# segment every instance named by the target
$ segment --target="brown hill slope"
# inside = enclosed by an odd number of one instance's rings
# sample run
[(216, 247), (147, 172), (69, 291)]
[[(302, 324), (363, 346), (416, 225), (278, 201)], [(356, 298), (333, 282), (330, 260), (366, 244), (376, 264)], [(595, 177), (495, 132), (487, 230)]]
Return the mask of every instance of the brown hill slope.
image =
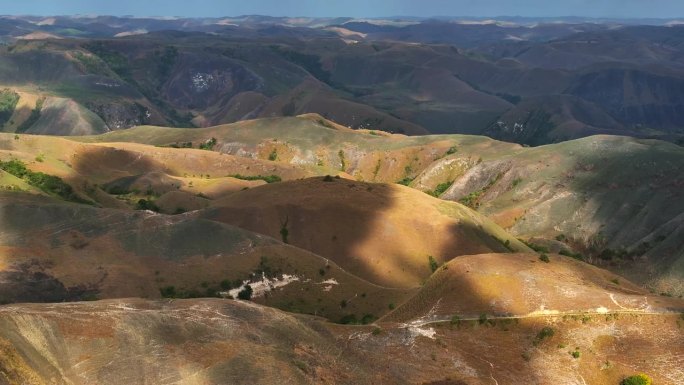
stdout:
[(216, 150), (250, 158), (268, 159), (273, 153), (277, 163), (310, 167), (317, 173), (336, 173), (343, 171), (359, 180), (404, 183), (421, 190), (439, 195), (443, 199), (459, 201), (472, 206), (518, 237), (553, 244), (552, 250), (578, 252), (590, 260), (623, 274), (640, 283), (649, 283), (658, 291), (678, 295), (682, 294), (682, 215), (684, 211), (680, 171), (684, 166), (684, 153), (681, 147), (659, 141), (634, 139), (614, 136), (598, 136), (530, 149), (477, 136), (449, 135), (412, 137), (343, 130), (314, 115), (294, 118), (257, 120), (212, 128), (189, 131), (142, 127), (86, 138), (95, 141), (137, 141), (160, 145), (186, 140), (197, 141), (217, 137)]
[(420, 318), (427, 322), (438, 320), (450, 320), (453, 315), (463, 318), (476, 318), (482, 314), (500, 316), (528, 317), (538, 315), (570, 315), (575, 317), (621, 313), (681, 312), (684, 308), (684, 301), (650, 294), (642, 288), (610, 272), (570, 258), (558, 255), (548, 255), (549, 262), (542, 262), (537, 254), (484, 254), (459, 257), (442, 266), (426, 283), (419, 293), (383, 319), (383, 321), (410, 320)]
[[(517, 384), (522, 383), (615, 385), (627, 376), (639, 372), (646, 372), (660, 385), (678, 385), (684, 377), (682, 370), (682, 335), (675, 316), (623, 316), (606, 320), (597, 317), (586, 322), (551, 317), (510, 322), (497, 321), (481, 325), (476, 321), (463, 321), (460, 326), (402, 327), (383, 325), (379, 328), (338, 326), (239, 301), (205, 300), (149, 301), (126, 299), (73, 304), (9, 305), (0, 307), (0, 382), (40, 384), (137, 384), (174, 382), (192, 384), (352, 384), (359, 385), (382, 384), (464, 385)], [(540, 339), (539, 332), (549, 327), (556, 332)]]
[(371, 184), (330, 177), (301, 180), (268, 185), (240, 192), (215, 202), (202, 216), (209, 219), (228, 223), (282, 240), (330, 259), (354, 274), (379, 284), (397, 287), (414, 287), (430, 274), (429, 256), (440, 263), (461, 255), (485, 252), (525, 251), (530, 249), (490, 221), (471, 210), (458, 204), (441, 201), (425, 194), (400, 185)]
[(2, 192), (0, 202), (0, 303), (15, 302), (52, 302), (102, 298), (140, 297), (147, 298), (236, 296), (247, 281), (252, 286), (255, 301), (293, 311), (323, 315), (335, 321), (352, 314), (359, 320), (365, 315), (370, 320), (387, 312), (388, 304), (401, 302), (411, 291), (387, 289), (370, 283), (349, 274), (324, 258), (264, 236), (221, 223), (206, 220), (190, 214), (170, 216), (141, 211), (105, 209), (61, 202), (45, 197), (14, 192)]

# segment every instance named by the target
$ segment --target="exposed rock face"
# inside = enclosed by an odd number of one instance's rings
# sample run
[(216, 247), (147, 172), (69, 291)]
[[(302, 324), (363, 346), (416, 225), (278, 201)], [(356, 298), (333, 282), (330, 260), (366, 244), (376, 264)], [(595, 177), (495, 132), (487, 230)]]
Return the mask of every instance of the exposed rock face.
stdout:
[(124, 129), (139, 125), (149, 124), (152, 119), (152, 112), (144, 106), (135, 102), (128, 102), (118, 101), (120, 102), (108, 103), (95, 102), (95, 103), (87, 103), (87, 107), (98, 115), (106, 124), (110, 130)]

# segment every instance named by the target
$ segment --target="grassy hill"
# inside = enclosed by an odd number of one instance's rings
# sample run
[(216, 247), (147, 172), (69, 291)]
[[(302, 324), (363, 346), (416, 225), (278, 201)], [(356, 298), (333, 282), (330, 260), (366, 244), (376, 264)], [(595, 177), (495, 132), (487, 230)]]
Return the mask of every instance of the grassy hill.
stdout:
[(490, 254), (466, 256), (456, 258), (440, 267), (423, 286), (419, 293), (382, 319), (385, 323), (418, 319), (428, 322), (457, 320), (500, 316), (525, 317), (540, 315), (553, 315), (569, 317), (602, 316), (615, 313), (633, 314), (671, 311), (675, 313), (684, 306), (682, 300), (650, 294), (642, 288), (617, 275), (565, 256), (547, 255), (549, 262), (542, 261), (538, 254)]
[(527, 246), (508, 234), (492, 222), (459, 204), (445, 202), (400, 185), (363, 183), (340, 178), (322, 177), (297, 181), (277, 183), (243, 191), (213, 202), (211, 208), (202, 213), (202, 217), (227, 223), (276, 238), (330, 259), (348, 271), (372, 282), (391, 287), (415, 287), (431, 274), (431, 261), (439, 265), (460, 255), (489, 252), (528, 251)]
[[(401, 183), (445, 200), (457, 201), (474, 208), (516, 237), (532, 243), (535, 248), (573, 255), (617, 272), (660, 293), (681, 294), (681, 218), (682, 208), (680, 170), (684, 165), (684, 153), (680, 147), (663, 142), (614, 136), (597, 136), (551, 145), (529, 148), (476, 136), (450, 135), (410, 137), (365, 130), (353, 131), (315, 115), (305, 115), (298, 117), (251, 120), (228, 125), (191, 130), (145, 126), (94, 136), (74, 137), (70, 140), (23, 136), (18, 139), (6, 135), (6, 148), (36, 169), (70, 180), (76, 189), (106, 207), (134, 207), (140, 199), (155, 200), (174, 192), (160, 201), (162, 211), (169, 214), (211, 206), (210, 200), (228, 196), (241, 190), (277, 180), (291, 180), (314, 175), (340, 175), (362, 182)], [(34, 160), (36, 154), (45, 154), (43, 163)], [(279, 227), (268, 234), (279, 237)], [(281, 218), (268, 225), (277, 227)], [(66, 149), (76, 155), (65, 157)], [(59, 149), (51, 143), (59, 140)]]
[(657, 291), (678, 295), (682, 293), (681, 280), (681, 214), (684, 210), (679, 169), (684, 168), (684, 152), (681, 147), (664, 142), (615, 136), (596, 136), (550, 145), (528, 148), (476, 136), (448, 135), (413, 137), (382, 134), (371, 131), (349, 131), (314, 115), (292, 118), (256, 120), (186, 132), (176, 129), (142, 127), (78, 140), (99, 141), (134, 141), (162, 145), (186, 140), (203, 141), (216, 138), (215, 151), (307, 168), (319, 175), (342, 173), (360, 181), (399, 182), (447, 200), (458, 201), (474, 208), (517, 237), (532, 241), (551, 251), (580, 255), (587, 260), (628, 276), (637, 282), (650, 284)]
[[(1, 382), (49, 383), (54, 378), (73, 383), (96, 377), (103, 383), (155, 381), (171, 373), (182, 382), (224, 383), (226, 378), (246, 378), (252, 383), (272, 383), (274, 377), (305, 383), (473, 384), (571, 381), (611, 385), (636, 372), (646, 372), (660, 383), (678, 385), (681, 350), (681, 300), (651, 293), (641, 285), (653, 278), (674, 294), (680, 280), (677, 231), (679, 147), (662, 142), (603, 136), (532, 149), (474, 136), (452, 135), (413, 137), (347, 129), (312, 114), (294, 118), (258, 120), (195, 130), (147, 127), (82, 137), (1, 134), (0, 211), (0, 299), (0, 315)], [(591, 223), (606, 234), (606, 242), (632, 241), (651, 224), (668, 237), (626, 252), (600, 243), (582, 243)], [(624, 220), (631, 206), (603, 215), (589, 209), (601, 201), (608, 211), (618, 201), (653, 213), (638, 220)], [(566, 256), (550, 253), (546, 264), (530, 248), (571, 255), (637, 278), (633, 281)], [(569, 213), (574, 207), (561, 199), (581, 193), (589, 216)], [(140, 372), (126, 357), (156, 357)], [(21, 302), (88, 301), (68, 304), (21, 304)], [(252, 304), (229, 299), (251, 297)]]
[(189, 215), (166, 216), (150, 212), (94, 208), (82, 205), (68, 204), (39, 196), (3, 191), (0, 207), (3, 230), (0, 243), (2, 289), (0, 302), (51, 302), (130, 297), (154, 298), (221, 297), (236, 296), (246, 283), (254, 287), (253, 300), (290, 311), (317, 314), (337, 322), (345, 316), (353, 315), (360, 320), (367, 314), (372, 320), (387, 312), (389, 303), (399, 303), (413, 291), (388, 289), (358, 278), (327, 259), (263, 236), (239, 228)]

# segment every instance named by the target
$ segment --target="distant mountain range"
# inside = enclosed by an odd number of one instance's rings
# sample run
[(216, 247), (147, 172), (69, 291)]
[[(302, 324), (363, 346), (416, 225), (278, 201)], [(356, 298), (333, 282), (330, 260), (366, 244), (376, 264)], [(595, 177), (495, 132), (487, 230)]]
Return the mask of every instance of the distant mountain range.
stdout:
[(504, 18), (494, 19), (350, 19), (280, 18), (257, 16), (204, 19), (93, 17), (29, 17), (7, 16), (0, 18), (0, 35), (6, 44), (0, 49), (0, 82), (10, 103), (5, 106), (4, 130), (65, 135), (103, 132), (144, 124), (206, 126), (260, 117), (285, 116), (314, 112), (352, 128), (369, 128), (412, 135), (432, 133), (462, 133), (479, 134), (530, 145), (550, 143), (596, 134), (616, 134), (683, 142), (684, 132), (684, 72), (684, 28), (665, 20), (658, 27), (575, 18), (549, 19)]

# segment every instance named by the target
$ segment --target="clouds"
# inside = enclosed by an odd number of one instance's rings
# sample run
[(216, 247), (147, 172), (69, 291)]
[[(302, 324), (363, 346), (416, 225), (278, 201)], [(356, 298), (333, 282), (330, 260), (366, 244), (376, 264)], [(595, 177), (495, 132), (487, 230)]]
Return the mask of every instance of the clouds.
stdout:
[(552, 16), (573, 16), (641, 18), (656, 17), (669, 18), (684, 17), (684, 1), (680, 0), (474, 0), (269, 0), (119, 0), (28, 0), (22, 1), (2, 0), (0, 12), (8, 14), (35, 14), (42, 15), (87, 14), (129, 15), (146, 16), (183, 16), (187, 17), (210, 16), (233, 16), (249, 14), (258, 14), (278, 16), (345, 16), (360, 17), (401, 16), (527, 16), (533, 17)]

